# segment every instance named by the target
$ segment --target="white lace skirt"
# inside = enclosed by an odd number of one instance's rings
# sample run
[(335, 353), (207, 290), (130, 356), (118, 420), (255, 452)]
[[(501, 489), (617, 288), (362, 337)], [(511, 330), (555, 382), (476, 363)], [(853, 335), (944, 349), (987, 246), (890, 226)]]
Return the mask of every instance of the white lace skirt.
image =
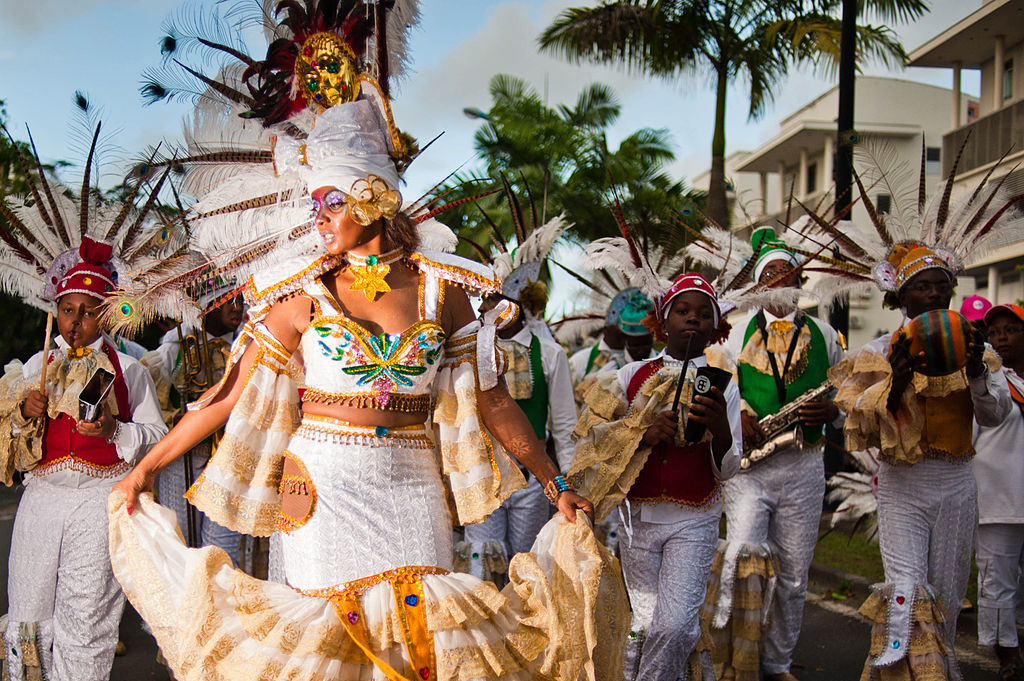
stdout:
[(452, 521), (433, 446), (423, 426), (379, 431), (307, 415), (287, 446), (286, 477), (294, 464), (305, 487), (305, 500), (310, 501), (309, 518), (302, 522), (306, 505), (301, 503), (299, 516), (278, 524), (284, 529), (282, 557), (288, 584), (299, 589), (318, 589), (410, 565), (453, 568)]
[(373, 681), (540, 679), (570, 681), (620, 678), (629, 616), (618, 564), (596, 540), (582, 513), (574, 524), (557, 515), (543, 528), (531, 552), (517, 555), (509, 566), (510, 584), (502, 591), (469, 575), (452, 573), (451, 521), (434, 451), (421, 427), (381, 433), (307, 417), (289, 444), (281, 486), (285, 496), (279, 525), (286, 531), (283, 549), (288, 585), (257, 580), (237, 570), (220, 548), (189, 549), (184, 545), (173, 514), (143, 495), (131, 517), (125, 512), (123, 495), (113, 495), (110, 502), (110, 541), (112, 564), (124, 591), (151, 628), (176, 677), (182, 681), (212, 680)]

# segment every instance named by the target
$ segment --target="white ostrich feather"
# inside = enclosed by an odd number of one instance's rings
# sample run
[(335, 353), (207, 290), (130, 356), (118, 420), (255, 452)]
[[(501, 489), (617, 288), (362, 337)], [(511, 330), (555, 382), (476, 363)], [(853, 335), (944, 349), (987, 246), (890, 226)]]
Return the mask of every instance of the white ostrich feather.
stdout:
[(831, 503), (840, 502), (831, 518), (831, 523), (834, 528), (838, 523), (848, 521), (858, 525), (865, 518), (867, 522), (866, 533), (869, 540), (877, 540), (878, 530), (877, 501), (877, 479), (878, 463), (877, 452), (869, 451), (848, 452), (858, 471), (854, 472), (839, 472), (829, 477), (827, 484), (830, 490), (825, 499)]
[(547, 257), (553, 245), (571, 225), (565, 219), (563, 214), (550, 220), (543, 225), (533, 230), (515, 251), (513, 258), (514, 268), (529, 262), (543, 262)]
[(419, 248), (423, 250), (438, 251), (449, 253), (454, 252), (458, 244), (458, 238), (450, 228), (437, 220), (430, 218), (417, 225), (420, 242)]
[(387, 36), (389, 55), (389, 72), (392, 77), (398, 79), (403, 78), (411, 63), (407, 50), (408, 35), (412, 28), (418, 25), (420, 18), (419, 0), (398, 0), (388, 12), (387, 23)]
[(605, 315), (582, 315), (578, 317), (574, 316), (563, 319), (552, 324), (556, 340), (564, 345), (573, 346), (583, 340), (594, 336), (605, 326)]
[(620, 274), (633, 286), (637, 287), (652, 300), (657, 300), (671, 285), (671, 281), (655, 272), (649, 264), (645, 262), (639, 267), (635, 265), (627, 240), (622, 237), (611, 237), (594, 240), (586, 249), (586, 266), (593, 270), (606, 269)]

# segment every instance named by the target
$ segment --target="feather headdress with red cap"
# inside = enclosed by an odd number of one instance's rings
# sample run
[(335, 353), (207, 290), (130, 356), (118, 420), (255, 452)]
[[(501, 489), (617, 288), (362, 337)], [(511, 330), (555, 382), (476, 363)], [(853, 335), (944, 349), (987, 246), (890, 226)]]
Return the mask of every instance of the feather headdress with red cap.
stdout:
[(72, 190), (47, 176), (34, 145), (30, 144), (31, 155), (26, 158), (5, 129), (28, 187), (28, 194), (23, 197), (5, 197), (0, 203), (0, 238), (7, 247), (0, 254), (0, 288), (42, 310), (51, 312), (56, 298), (69, 293), (81, 293), (103, 300), (127, 280), (133, 267), (145, 262), (157, 262), (182, 247), (186, 237), (174, 216), (168, 214), (155, 200), (167, 177), (166, 172), (144, 192), (144, 183), (137, 183), (124, 198), (117, 200), (102, 199), (96, 188), (90, 185), (100, 139), (101, 125), (93, 120), (95, 115), (84, 95), (75, 93), (90, 139), (80, 188), (77, 197)]

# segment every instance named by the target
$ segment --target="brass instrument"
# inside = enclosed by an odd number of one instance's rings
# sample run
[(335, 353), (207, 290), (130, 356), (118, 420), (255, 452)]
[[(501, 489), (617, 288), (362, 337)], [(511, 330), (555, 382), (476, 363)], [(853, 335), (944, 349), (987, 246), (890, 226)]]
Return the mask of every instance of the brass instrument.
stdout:
[[(199, 331), (183, 335), (179, 323), (177, 330), (179, 340), (182, 366), (182, 385), (175, 386), (179, 391), (183, 409), (187, 403), (196, 399), (213, 384), (213, 378), (208, 337), (204, 323)], [(200, 539), (198, 535), (198, 520), (195, 507), (190, 503), (186, 503), (186, 541), (188, 546), (195, 548), (200, 547)], [(182, 457), (184, 467), (186, 490), (191, 487), (196, 478), (191, 452)]]
[(799, 410), (804, 404), (818, 400), (826, 396), (833, 388), (832, 384), (827, 380), (820, 386), (807, 391), (790, 402), (777, 412), (760, 419), (758, 423), (766, 435), (765, 441), (758, 447), (744, 447), (744, 454), (740, 461), (740, 470), (747, 470), (753, 465), (769, 457), (780, 449), (796, 444), (802, 448), (803, 442), (802, 428), (799, 422)]

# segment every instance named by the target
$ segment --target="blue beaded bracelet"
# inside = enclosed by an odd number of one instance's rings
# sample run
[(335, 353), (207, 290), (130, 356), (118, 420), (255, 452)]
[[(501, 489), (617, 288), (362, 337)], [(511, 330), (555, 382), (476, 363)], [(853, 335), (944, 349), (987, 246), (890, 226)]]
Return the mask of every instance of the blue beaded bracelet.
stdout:
[(553, 503), (554, 503), (560, 493), (573, 490), (572, 486), (566, 481), (562, 475), (558, 475), (550, 481), (549, 481), (545, 487), (544, 492), (548, 499)]

